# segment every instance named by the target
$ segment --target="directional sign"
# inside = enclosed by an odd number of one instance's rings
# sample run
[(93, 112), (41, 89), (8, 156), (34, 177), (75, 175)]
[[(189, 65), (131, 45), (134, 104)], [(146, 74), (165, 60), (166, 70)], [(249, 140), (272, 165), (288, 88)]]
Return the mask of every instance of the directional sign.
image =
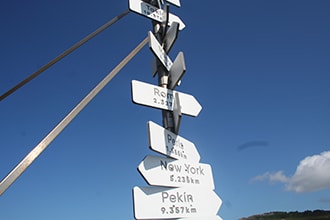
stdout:
[[(171, 68), (169, 71), (169, 76), (170, 78), (168, 88), (173, 90), (180, 82), (181, 78), (182, 78), (186, 71), (186, 67), (185, 63), (184, 56), (183, 52), (179, 52), (175, 60), (171, 66)], [(153, 76), (155, 76), (157, 72), (157, 64), (156, 60), (153, 60), (152, 66), (152, 70)]]
[[(176, 40), (178, 36), (179, 27), (179, 23), (173, 22), (167, 32), (165, 36), (163, 42), (164, 40), (164, 51), (167, 53), (169, 53)], [(152, 72), (153, 78), (157, 72), (157, 62), (155, 58), (152, 62)], [(174, 63), (175, 65), (175, 62)]]
[(134, 80), (132, 82), (132, 99), (134, 103), (148, 106), (152, 107), (166, 110), (173, 111), (176, 93), (177, 93), (180, 100), (181, 112), (186, 115), (194, 116), (198, 115), (202, 108), (196, 99), (191, 95), (167, 89), (161, 87), (138, 81)]
[(148, 122), (149, 144), (150, 148), (155, 151), (175, 159), (182, 159), (186, 160), (190, 162), (194, 162), (198, 163), (200, 159), (200, 156), (194, 144), (191, 142), (158, 125), (150, 121)]
[[(163, 22), (165, 20), (164, 16), (164, 12), (163, 10), (156, 7), (141, 0), (129, 0), (129, 6), (130, 10), (137, 13), (142, 15), (159, 22)], [(168, 26), (172, 26), (170, 25), (174, 22), (180, 23), (179, 28), (181, 30), (185, 28), (185, 25), (180, 18), (170, 13), (169, 12), (168, 25)]]
[(148, 183), (150, 185), (156, 186), (179, 187), (187, 187), (187, 186), (207, 188), (213, 190), (214, 186), (213, 176), (211, 166), (207, 164), (197, 163), (192, 163), (188, 161), (184, 160), (178, 160), (167, 158), (160, 157), (156, 156), (148, 156), (139, 164), (138, 169), (139, 171)]
[(181, 7), (180, 0), (166, 0), (166, 2), (170, 3), (178, 7)]
[(170, 53), (169, 52), (174, 44), (178, 36), (179, 24), (180, 23), (174, 22), (173, 22), (167, 32), (165, 36), (163, 42), (164, 40), (165, 49), (164, 49), (166, 53)]
[(170, 79), (169, 83), (168, 88), (173, 90), (178, 84), (186, 71), (186, 67), (184, 57), (183, 52), (180, 52), (176, 58), (169, 72)]
[(170, 70), (173, 63), (170, 58), (166, 53), (154, 35), (151, 31), (148, 32), (149, 38), (149, 46), (152, 51), (154, 54), (160, 61), (168, 71)]
[(177, 218), (192, 217), (215, 216), (217, 213), (222, 203), (221, 199), (216, 194), (213, 190), (200, 188), (197, 191), (195, 187), (184, 188), (149, 187), (133, 187), (134, 207), (135, 219), (158, 219)]

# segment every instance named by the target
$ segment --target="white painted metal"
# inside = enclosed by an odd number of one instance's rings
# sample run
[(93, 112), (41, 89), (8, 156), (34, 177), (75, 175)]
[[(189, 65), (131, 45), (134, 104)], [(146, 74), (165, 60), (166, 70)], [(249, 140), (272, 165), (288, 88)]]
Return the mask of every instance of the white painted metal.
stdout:
[(200, 156), (194, 144), (182, 137), (181, 137), (149, 120), (148, 124), (149, 144), (151, 149), (164, 155), (171, 157), (175, 159), (179, 159), (188, 160), (189, 162), (193, 162), (198, 163), (200, 159)]
[(185, 73), (186, 71), (186, 67), (185, 63), (184, 56), (183, 52), (180, 52), (177, 56), (169, 72), (170, 81), (168, 87), (168, 89), (172, 89), (173, 90), (178, 84)]
[[(173, 22), (167, 32), (165, 36), (163, 41), (164, 43), (164, 49), (166, 53), (169, 53), (178, 36), (179, 27), (179, 23), (175, 22)], [(156, 58), (152, 60), (152, 73), (153, 77), (156, 75), (157, 71), (157, 62)]]
[(167, 52), (165, 53), (169, 53), (178, 36), (179, 27), (179, 23), (175, 22), (173, 22), (167, 32), (163, 40), (165, 46), (164, 50)]
[(178, 7), (181, 7), (180, 0), (166, 0), (166, 2), (170, 3)]
[(138, 169), (149, 185), (157, 186), (176, 187), (196, 187), (197, 191), (201, 187), (209, 189), (214, 191), (214, 182), (213, 178), (212, 169), (209, 164), (197, 163), (193, 163), (186, 160), (179, 160), (168, 158), (161, 157), (157, 156), (148, 156), (139, 164)]
[[(184, 56), (183, 52), (179, 52), (179, 53), (173, 63), (169, 72), (169, 76), (171, 77), (171, 80), (168, 86), (168, 88), (173, 90), (176, 86), (180, 84), (181, 79), (185, 73), (186, 71), (186, 67), (185, 63)], [(153, 78), (156, 74), (157, 72), (157, 62), (156, 57), (154, 60), (153, 58), (151, 65), (152, 70), (152, 74)]]
[(151, 31), (148, 32), (149, 40), (149, 46), (152, 51), (154, 54), (164, 66), (168, 71), (170, 70), (173, 64), (173, 63), (170, 58), (166, 53), (163, 48), (159, 43), (155, 36), (154, 35)]
[(152, 107), (166, 110), (173, 111), (176, 93), (177, 93), (180, 100), (181, 112), (186, 115), (193, 116), (197, 116), (202, 108), (196, 99), (191, 95), (167, 89), (157, 86), (142, 82), (134, 80), (132, 82), (132, 99), (134, 103), (148, 106)]
[(133, 187), (134, 209), (135, 218), (139, 220), (142, 219), (160, 219), (193, 217), (214, 216), (216, 215), (222, 203), (221, 199), (216, 194), (213, 190), (205, 189), (202, 188), (197, 190), (193, 187), (181, 188), (153, 187)]
[[(129, 0), (129, 6), (130, 10), (137, 13), (142, 15), (146, 17), (154, 20), (159, 22), (163, 22), (165, 20), (164, 17), (164, 11), (141, 0)], [(179, 17), (170, 13), (169, 12), (168, 25), (169, 26), (171, 26), (172, 23), (175, 22), (179, 23), (179, 30), (181, 30), (185, 28), (185, 25)]]
[(170, 13), (169, 14), (168, 26), (171, 26), (172, 23), (175, 22), (179, 23), (179, 30), (183, 30), (185, 27), (185, 25), (181, 19), (177, 16)]

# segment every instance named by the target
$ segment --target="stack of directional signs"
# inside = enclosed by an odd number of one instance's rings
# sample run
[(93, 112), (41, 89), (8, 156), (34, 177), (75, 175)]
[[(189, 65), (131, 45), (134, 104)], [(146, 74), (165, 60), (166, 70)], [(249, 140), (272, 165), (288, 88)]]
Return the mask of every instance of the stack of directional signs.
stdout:
[[(149, 120), (148, 124), (149, 145), (152, 150), (164, 156), (146, 156), (143, 161), (139, 164), (138, 169), (141, 174), (150, 186), (144, 187), (134, 187), (133, 192), (135, 220), (155, 219), (222, 220), (217, 214), (222, 203), (221, 199), (214, 193), (214, 181), (211, 166), (207, 164), (199, 163), (200, 156), (194, 144), (188, 140), (169, 130)], [(171, 79), (169, 85), (165, 88), (134, 80), (132, 82), (132, 99), (134, 103), (174, 112), (173, 114), (179, 117), (183, 114), (191, 116), (197, 116), (202, 108), (198, 102), (193, 96), (184, 93), (173, 91), (185, 72), (185, 66), (183, 54), (181, 51), (173, 63), (167, 54), (174, 42), (177, 35), (177, 31), (184, 28), (184, 23), (176, 16), (169, 13), (165, 21), (170, 26), (163, 41), (167, 43), (162, 47), (152, 32), (149, 32), (149, 47), (157, 59), (167, 70)], [(141, 0), (129, 0), (129, 4), (130, 10), (161, 23), (164, 22), (164, 10)], [(167, 0), (166, 2), (180, 7), (180, 0)], [(177, 118), (175, 124), (179, 123)]]

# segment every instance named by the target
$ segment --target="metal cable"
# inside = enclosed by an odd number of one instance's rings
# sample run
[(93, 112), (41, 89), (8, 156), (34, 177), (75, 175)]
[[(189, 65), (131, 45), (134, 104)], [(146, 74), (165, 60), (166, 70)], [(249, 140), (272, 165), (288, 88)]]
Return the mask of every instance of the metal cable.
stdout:
[(142, 42), (113, 69), (86, 97), (62, 120), (38, 145), (34, 147), (34, 149), (13, 169), (0, 183), (0, 197), (13, 183), (33, 162), (47, 147), (64, 129), (86, 106), (104, 87), (108, 84), (127, 63), (148, 43), (149, 40), (147, 36)]
[(4, 100), (7, 97), (23, 86), (36, 77), (46, 70), (65, 57), (85, 43), (97, 35), (101, 32), (109, 27), (130, 12), (129, 9), (121, 14), (115, 17), (111, 20), (102, 26), (100, 27), (95, 31), (84, 38), (68, 49), (45, 65), (25, 79), (9, 90), (0, 96), (0, 101)]

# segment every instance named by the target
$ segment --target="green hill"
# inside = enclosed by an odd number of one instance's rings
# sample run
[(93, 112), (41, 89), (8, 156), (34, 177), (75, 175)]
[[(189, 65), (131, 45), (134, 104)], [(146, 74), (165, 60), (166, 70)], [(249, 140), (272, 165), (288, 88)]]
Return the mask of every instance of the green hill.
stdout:
[(318, 210), (314, 210), (316, 211), (292, 212), (271, 212), (258, 215), (251, 216), (246, 218), (242, 218), (239, 220), (323, 220), (328, 219), (330, 220), (330, 211)]

